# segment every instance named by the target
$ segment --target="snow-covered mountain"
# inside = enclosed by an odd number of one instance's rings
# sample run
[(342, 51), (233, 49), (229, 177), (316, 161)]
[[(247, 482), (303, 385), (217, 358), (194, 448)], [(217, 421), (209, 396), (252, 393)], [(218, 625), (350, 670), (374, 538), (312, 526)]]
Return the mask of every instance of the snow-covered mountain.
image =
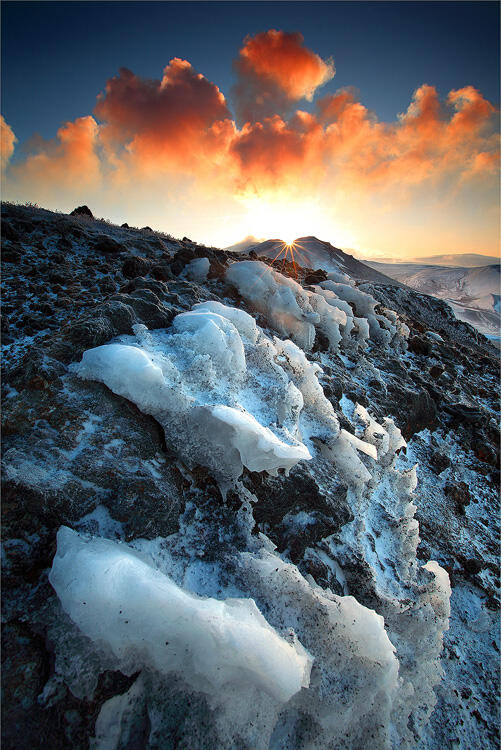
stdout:
[(284, 259), (294, 261), (297, 265), (315, 270), (322, 269), (329, 272), (336, 272), (344, 273), (358, 280), (372, 281), (389, 284), (393, 283), (391, 278), (375, 270), (338, 248), (313, 236), (307, 236), (296, 239), (291, 247), (279, 239), (272, 239), (246, 247), (246, 253), (254, 252), (258, 257), (266, 257), (278, 262)]
[(450, 303), (458, 319), (469, 323), (486, 335), (500, 336), (501, 321), (500, 312), (501, 288), (499, 263), (481, 267), (453, 267), (408, 263), (389, 264), (370, 261), (364, 261), (371, 267), (423, 293), (438, 297)]
[(455, 319), (446, 303), (394, 282), (367, 267), (373, 279), (346, 255), (331, 255), (333, 270), (304, 268), (291, 261), (224, 252), (142, 228), (114, 226), (87, 213), (68, 216), (30, 207), (2, 206), (3, 344), (2, 736), (4, 748), (162, 748), (284, 750), (495, 748), (498, 742), (499, 646), (499, 515), (498, 351), (470, 326)]

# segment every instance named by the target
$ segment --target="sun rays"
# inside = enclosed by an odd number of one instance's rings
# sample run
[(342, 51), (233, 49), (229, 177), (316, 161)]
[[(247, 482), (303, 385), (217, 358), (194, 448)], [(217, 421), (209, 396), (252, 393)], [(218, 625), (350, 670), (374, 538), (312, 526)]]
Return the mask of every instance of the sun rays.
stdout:
[(282, 241), (275, 256), (273, 258), (271, 262), (272, 267), (276, 261), (281, 260), (292, 262), (296, 279), (297, 277), (297, 266), (308, 267), (308, 254), (306, 249), (296, 240), (288, 242)]

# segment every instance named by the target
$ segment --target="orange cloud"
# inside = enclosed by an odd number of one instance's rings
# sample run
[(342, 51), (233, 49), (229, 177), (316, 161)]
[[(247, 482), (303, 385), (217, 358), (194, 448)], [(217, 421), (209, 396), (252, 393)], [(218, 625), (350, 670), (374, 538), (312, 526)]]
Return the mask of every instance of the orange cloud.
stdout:
[[(303, 36), (273, 30), (245, 39), (236, 64), (239, 82), (235, 92), (237, 111), (244, 121), (239, 127), (221, 90), (184, 60), (174, 57), (157, 80), (143, 78), (125, 69), (108, 81), (104, 92), (98, 96), (94, 114), (63, 125), (52, 142), (39, 141), (25, 159), (6, 166), (7, 186), (12, 192), (40, 202), (48, 194), (89, 203), (89, 192), (97, 191), (104, 201), (123, 201), (137, 195), (143, 203), (168, 192), (171, 205), (182, 186), (179, 202), (193, 200), (195, 212), (204, 194), (229, 203), (243, 197), (276, 195), (313, 198), (329, 212), (338, 196), (349, 196), (354, 205), (374, 195), (394, 204), (413, 197), (414, 193), (443, 195), (448, 189), (451, 194), (468, 182), (488, 181), (498, 168), (499, 141), (495, 131), (495, 108), (472, 85), (451, 92), (443, 102), (434, 87), (425, 83), (414, 92), (408, 109), (393, 122), (382, 122), (359, 101), (354, 90), (344, 89), (318, 100), (314, 112), (290, 111), (300, 98), (311, 98), (319, 87), (334, 75), (334, 66), (303, 46)], [(15, 144), (15, 135), (2, 118), (2, 165), (9, 160)]]
[(244, 45), (240, 51), (241, 69), (245, 71), (252, 71), (258, 78), (271, 79), (290, 99), (297, 100), (304, 98), (311, 100), (316, 89), (324, 84), (334, 76), (335, 70), (332, 60), (324, 61), (316, 54), (303, 46), (304, 37), (299, 33), (289, 33), (273, 30), (257, 34), (254, 38), (249, 36), (244, 40)]
[(212, 152), (221, 148), (219, 141), (224, 129), (219, 123), (232, 120), (224, 96), (217, 86), (195, 71), (189, 62), (175, 57), (164, 69), (161, 81), (142, 78), (122, 67), (118, 75), (107, 82), (105, 93), (99, 95), (94, 113), (98, 119), (104, 121), (100, 137), (111, 151), (122, 148), (135, 157), (136, 166), (152, 163), (158, 167), (166, 163), (170, 166), (177, 164), (186, 167), (189, 162), (195, 163), (204, 152)]
[(320, 56), (303, 46), (304, 37), (299, 33), (288, 33), (272, 29), (258, 34), (254, 37), (246, 36), (235, 65), (240, 81), (234, 90), (237, 112), (243, 122), (256, 120), (263, 117), (286, 112), (293, 102), (304, 98), (311, 101), (317, 88), (329, 81), (335, 74), (334, 64), (331, 59), (324, 61)]
[(96, 189), (101, 179), (101, 162), (98, 150), (99, 126), (92, 116), (86, 116), (64, 124), (57, 132), (57, 138), (51, 141), (38, 140), (38, 152), (30, 154), (24, 161), (11, 165), (9, 176), (16, 185), (18, 192), (22, 191), (31, 194), (35, 191), (37, 200), (43, 200), (56, 193), (66, 192), (77, 195), (80, 191)]
[(3, 116), (0, 114), (0, 167), (2, 172), (4, 171), (14, 151), (14, 147), (17, 140), (11, 127), (6, 122)]

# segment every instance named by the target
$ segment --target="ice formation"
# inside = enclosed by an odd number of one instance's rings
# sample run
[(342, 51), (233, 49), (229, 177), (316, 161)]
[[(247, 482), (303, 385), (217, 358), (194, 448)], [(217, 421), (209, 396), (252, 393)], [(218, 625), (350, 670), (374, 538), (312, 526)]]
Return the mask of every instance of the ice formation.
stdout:
[[(187, 506), (179, 532), (163, 540), (135, 540), (131, 545), (83, 537), (63, 527), (50, 579), (66, 612), (95, 648), (108, 650), (97, 666), (141, 673), (128, 692), (105, 703), (96, 724), (96, 748), (122, 747), (145, 711), (149, 718), (149, 746), (163, 745), (181, 695), (190, 695), (191, 720), (179, 730), (185, 746), (285, 750), (301, 747), (317, 750), (412, 747), (433, 708), (443, 633), (448, 624), (450, 589), (447, 574), (433, 561), (420, 568), (415, 554), (420, 535), (413, 500), (417, 480), (415, 468), (397, 471), (395, 458), (406, 443), (390, 417), (378, 422), (367, 409), (343, 396), (340, 403), (346, 420), (342, 427), (318, 380), (322, 368), (306, 356), (319, 329), (334, 353), (375, 343), (404, 349), (406, 330), (392, 311), (381, 309), (370, 294), (338, 277), (308, 291), (259, 262), (232, 263), (226, 278), (284, 339), (267, 336), (248, 312), (211, 300), (177, 316), (169, 329), (151, 331), (136, 325), (135, 334), (85, 352), (81, 362), (71, 367), (80, 377), (101, 382), (159, 420), (169, 445), (187, 466), (205, 465), (223, 489), (231, 483), (244, 502), (239, 512)], [(300, 461), (311, 462), (319, 476), (340, 477), (353, 520), (305, 552), (304, 558), (328, 567), (345, 595), (323, 588), (277, 551), (266, 535), (252, 533), (254, 523), (248, 499), (257, 500), (238, 480), (244, 470), (273, 473), (291, 470)], [(349, 594), (353, 581), (364, 592), (366, 607)], [(211, 727), (203, 741), (193, 734), (197, 726)], [(360, 565), (366, 578), (359, 580)]]
[(341, 341), (353, 344), (352, 337), (356, 333), (356, 343), (363, 348), (369, 340), (381, 346), (391, 346), (399, 350), (405, 348), (409, 330), (398, 318), (395, 312), (383, 309), (381, 313), (376, 313), (377, 300), (361, 286), (355, 287), (354, 282), (344, 274), (330, 272), (328, 280), (310, 290), (306, 290), (293, 280), (275, 271), (263, 262), (244, 261), (233, 263), (226, 272), (226, 278), (253, 307), (268, 319), (270, 326), (289, 337), (305, 351), (310, 350), (314, 343), (316, 328), (327, 337), (331, 351), (337, 351)]
[(252, 599), (226, 599), (202, 598), (187, 592), (176, 585), (173, 580), (144, 561), (139, 554), (125, 545), (100, 538), (86, 539), (67, 527), (62, 527), (58, 533), (58, 545), (50, 576), (50, 580), (65, 610), (86, 636), (109, 646), (124, 673), (130, 674), (147, 666), (165, 674), (178, 671), (196, 689), (214, 693), (225, 684), (243, 682), (255, 684), (280, 702), (286, 702), (303, 687), (308, 687), (312, 660), (298, 642), (290, 644), (278, 635), (261, 614)]
[[(176, 316), (171, 330), (147, 333), (138, 329), (138, 339), (122, 336), (123, 343), (114, 343), (86, 351), (81, 362), (73, 368), (82, 377), (103, 382), (114, 392), (131, 400), (143, 411), (156, 417), (165, 429), (167, 439), (174, 432), (179, 450), (186, 462), (206, 465), (222, 483), (240, 477), (244, 466), (253, 471), (266, 471), (274, 475), (279, 469), (290, 470), (299, 460), (311, 460), (310, 450), (301, 442), (299, 420), (304, 397), (277, 362), (278, 352), (272, 341), (259, 332), (253, 319), (244, 311), (211, 302), (194, 306), (194, 310)], [(335, 425), (332, 407), (324, 397), (325, 405)], [(303, 381), (312, 380), (319, 387), (313, 370)]]

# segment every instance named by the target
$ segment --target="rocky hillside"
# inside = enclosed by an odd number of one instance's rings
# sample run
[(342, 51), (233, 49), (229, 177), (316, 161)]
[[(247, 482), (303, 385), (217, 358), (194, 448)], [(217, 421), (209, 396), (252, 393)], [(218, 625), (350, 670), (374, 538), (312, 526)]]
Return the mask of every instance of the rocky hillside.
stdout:
[(361, 748), (495, 748), (498, 740), (499, 583), (498, 576), (498, 352), (469, 326), (456, 320), (445, 302), (394, 284), (363, 280), (345, 270), (315, 269), (205, 247), (144, 228), (118, 227), (84, 214), (67, 216), (36, 208), (2, 205), (3, 337), (3, 532), (2, 739), (4, 748), (271, 748), (278, 750)]

